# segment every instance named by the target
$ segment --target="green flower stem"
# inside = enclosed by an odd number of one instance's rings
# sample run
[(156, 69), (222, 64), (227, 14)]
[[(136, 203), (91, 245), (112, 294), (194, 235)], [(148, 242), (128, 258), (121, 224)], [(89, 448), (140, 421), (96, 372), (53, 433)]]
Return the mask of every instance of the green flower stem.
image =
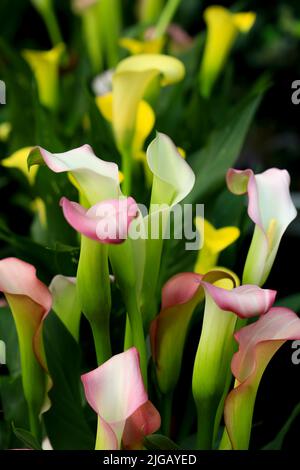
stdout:
[(86, 45), (94, 73), (97, 74), (103, 70), (103, 54), (101, 40), (101, 33), (99, 24), (98, 9), (98, 5), (96, 4), (86, 9), (82, 15), (82, 21), (83, 31), (85, 38)]
[(51, 1), (43, 1), (31, 0), (36, 9), (39, 13), (43, 19), (47, 28), (53, 46), (63, 42), (62, 36), (60, 30), (55, 12)]
[(163, 395), (162, 398), (162, 424), (161, 428), (164, 435), (170, 437), (171, 427), (172, 412), (173, 400), (173, 390), (168, 393)]
[(88, 320), (91, 326), (94, 338), (98, 364), (101, 364), (111, 357), (111, 351), (109, 325), (109, 320), (111, 308), (111, 296), (108, 263), (108, 246), (81, 236), (81, 249), (77, 275), (77, 280), (78, 296), (82, 311)]
[(147, 387), (147, 353), (141, 312), (138, 305), (137, 297), (135, 289), (126, 289), (126, 292), (123, 292), (124, 300), (127, 310), (130, 322), (132, 338), (132, 344), (136, 347), (139, 352), (140, 356), (140, 365), (143, 378), (146, 389)]
[(162, 9), (164, 4), (164, 0), (140, 0), (141, 4), (140, 9), (140, 20), (145, 23), (153, 23), (157, 20)]
[(166, 32), (168, 27), (172, 20), (180, 4), (180, 0), (168, 0), (158, 20), (155, 31), (155, 38), (159, 38), (163, 36)]
[(119, 60), (119, 48), (118, 43), (120, 35), (121, 29), (121, 7), (120, 0), (101, 0), (98, 5), (99, 9), (99, 18), (101, 22), (101, 29), (103, 36), (103, 40), (105, 47), (105, 51), (107, 62), (108, 69), (115, 67)]
[(63, 42), (63, 40), (58, 23), (55, 13), (52, 7), (46, 12), (48, 13), (43, 14), (43, 18), (44, 20), (53, 46), (55, 46), (58, 44)]
[(30, 431), (34, 437), (39, 441), (37, 442), (41, 442), (42, 438), (41, 425), (39, 417), (35, 409), (33, 409), (29, 404), (28, 408), (29, 418), (29, 423)]
[(131, 327), (129, 317), (127, 313), (126, 320), (125, 332), (124, 343), (124, 351), (125, 351), (133, 346), (132, 337)]
[(124, 194), (124, 195), (128, 196), (131, 194), (132, 186), (133, 161), (131, 150), (129, 146), (125, 146), (120, 149), (120, 150), (122, 162), (122, 171), (124, 176), (124, 180), (122, 184), (122, 190)]
[(195, 360), (193, 376), (193, 393), (196, 404), (198, 417), (197, 448), (201, 450), (208, 450), (213, 448), (214, 441), (215, 429), (218, 424), (220, 417), (219, 407), (223, 397), (226, 386), (228, 386), (228, 376), (233, 352), (232, 339), (235, 327), (237, 317), (232, 313), (220, 310), (209, 295), (206, 295), (206, 300), (202, 331)]

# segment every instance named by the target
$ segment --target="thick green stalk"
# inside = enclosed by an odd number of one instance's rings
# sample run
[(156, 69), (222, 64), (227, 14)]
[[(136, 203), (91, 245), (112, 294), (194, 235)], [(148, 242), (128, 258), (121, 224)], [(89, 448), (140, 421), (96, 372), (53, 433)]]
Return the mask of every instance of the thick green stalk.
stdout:
[(147, 354), (146, 345), (143, 326), (142, 315), (138, 305), (137, 297), (135, 289), (129, 289), (123, 293), (125, 303), (130, 321), (132, 337), (132, 344), (136, 347), (139, 352), (140, 356), (140, 365), (143, 378), (146, 389), (147, 387)]
[(109, 328), (109, 320), (111, 308), (111, 296), (108, 263), (108, 246), (81, 236), (81, 249), (77, 275), (77, 280), (78, 296), (82, 311), (88, 320), (91, 326), (94, 338), (98, 364), (101, 364), (111, 357), (110, 335)]
[(82, 15), (82, 21), (83, 31), (85, 38), (86, 45), (87, 49), (93, 69), (93, 72), (96, 74), (103, 70), (103, 54), (101, 36), (101, 32), (99, 23), (98, 10), (98, 5), (96, 4), (86, 9)]
[(105, 51), (106, 59), (108, 68), (112, 68), (116, 66), (119, 60), (119, 47), (118, 43), (120, 35), (121, 29), (121, 7), (120, 0), (101, 0), (99, 3), (99, 17), (101, 24), (101, 29)]
[(124, 176), (124, 180), (122, 184), (122, 190), (124, 194), (124, 195), (128, 196), (131, 194), (132, 186), (132, 182), (133, 162), (133, 158), (130, 150), (129, 147), (124, 147), (120, 150), (122, 162), (122, 171)]
[(173, 390), (168, 393), (163, 395), (162, 398), (162, 423), (161, 427), (163, 435), (170, 437), (171, 427), (172, 412), (173, 400)]
[(55, 12), (51, 1), (47, 1), (31, 0), (36, 9), (39, 13), (43, 19), (47, 28), (53, 46), (63, 42), (62, 36), (60, 30)]
[(168, 0), (158, 20), (155, 30), (155, 38), (159, 38), (163, 36), (166, 32), (168, 27), (172, 20), (180, 4), (180, 0)]
[(145, 23), (154, 23), (158, 18), (160, 14), (164, 4), (164, 0), (140, 0), (139, 13), (140, 21), (144, 22)]
[(234, 331), (237, 317), (232, 313), (220, 310), (208, 294), (206, 300), (202, 331), (195, 360), (193, 376), (193, 393), (196, 404), (198, 419), (197, 448), (201, 450), (208, 450), (213, 448), (216, 422), (219, 418), (219, 406), (223, 396), (225, 388), (228, 382), (228, 377), (232, 356), (232, 338)]

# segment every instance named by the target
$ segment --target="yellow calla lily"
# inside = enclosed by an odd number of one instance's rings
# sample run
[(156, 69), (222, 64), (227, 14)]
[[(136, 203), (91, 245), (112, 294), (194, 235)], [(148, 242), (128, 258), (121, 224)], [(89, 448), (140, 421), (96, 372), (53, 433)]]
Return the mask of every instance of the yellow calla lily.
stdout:
[(184, 78), (185, 71), (184, 66), (178, 59), (164, 55), (156, 54), (142, 54), (130, 57), (120, 62), (116, 69), (113, 79), (113, 123), (114, 131), (117, 143), (120, 149), (131, 148), (135, 130), (138, 107), (149, 85), (155, 77), (160, 77), (160, 83), (162, 87), (179, 81)]
[(45, 106), (51, 109), (55, 109), (58, 103), (58, 83), (59, 67), (60, 61), (65, 50), (64, 44), (60, 43), (55, 47), (47, 51), (23, 50), (23, 56), (28, 63), (32, 70), (37, 82), (40, 101)]
[(132, 38), (128, 38), (124, 37), (119, 40), (120, 46), (129, 51), (131, 55), (144, 54), (159, 54), (162, 50), (165, 42), (164, 38), (157, 38), (143, 41)]
[[(152, 131), (155, 121), (155, 115), (153, 109), (146, 101), (142, 100), (138, 104), (136, 124), (134, 131), (134, 134), (132, 144), (132, 155), (135, 159), (140, 160), (144, 160), (145, 153), (143, 151), (144, 144), (146, 139)], [(108, 122), (112, 123), (113, 119), (113, 93), (108, 93), (101, 96), (96, 97), (96, 103), (101, 113)]]
[(203, 241), (203, 246), (199, 252), (194, 271), (198, 273), (204, 274), (216, 267), (219, 255), (224, 250), (238, 239), (240, 232), (237, 227), (224, 227), (220, 229), (216, 229), (210, 222), (200, 217), (196, 217), (195, 221), (197, 229), (199, 230), (201, 238)]
[(37, 166), (33, 167), (30, 172), (28, 171), (27, 160), (28, 155), (32, 149), (32, 147), (25, 147), (15, 152), (10, 156), (1, 161), (1, 163), (4, 167), (11, 168), (16, 168), (20, 170), (25, 176), (28, 180), (31, 185), (33, 185), (35, 180), (36, 175), (38, 168)]
[(200, 88), (201, 94), (205, 97), (209, 97), (215, 82), (225, 63), (235, 41), (240, 33), (247, 33), (253, 26), (257, 16), (252, 12), (238, 13), (234, 14), (227, 9), (221, 6), (211, 6), (206, 9), (204, 13), (204, 18), (207, 25), (207, 37), (200, 72)]

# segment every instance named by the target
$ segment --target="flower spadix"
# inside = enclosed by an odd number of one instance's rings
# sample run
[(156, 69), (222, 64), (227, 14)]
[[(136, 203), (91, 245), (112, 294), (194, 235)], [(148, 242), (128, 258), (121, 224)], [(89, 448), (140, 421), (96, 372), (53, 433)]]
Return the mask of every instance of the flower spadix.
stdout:
[(282, 237), (287, 228), (297, 215), (297, 212), (292, 201), (289, 190), (290, 182), (290, 177), (287, 171), (274, 168), (256, 175), (250, 170), (241, 171), (230, 169), (227, 174), (227, 184), (230, 191), (237, 195), (248, 194), (248, 215), (255, 224), (254, 234), (245, 265), (243, 277), (243, 282), (252, 284), (263, 285), (268, 277), (275, 259), (280, 243)]

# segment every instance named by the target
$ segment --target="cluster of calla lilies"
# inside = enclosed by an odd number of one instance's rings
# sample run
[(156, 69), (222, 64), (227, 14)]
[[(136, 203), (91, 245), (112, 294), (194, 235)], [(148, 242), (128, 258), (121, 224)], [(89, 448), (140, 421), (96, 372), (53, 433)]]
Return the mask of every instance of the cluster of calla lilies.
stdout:
[[(48, 287), (39, 279), (34, 266), (14, 257), (0, 260), (0, 286), (13, 315), (18, 337), (24, 394), (28, 407), (30, 432), (39, 440), (43, 440), (43, 413), (52, 406), (48, 394), (53, 384), (44, 348), (43, 324), (52, 309), (79, 345), (81, 315), (85, 315), (91, 327), (98, 367), (81, 376), (85, 399), (98, 417), (95, 445), (96, 450), (143, 449), (145, 437), (157, 432), (170, 437), (174, 393), (183, 366), (183, 353), (193, 314), (199, 305), (204, 304), (203, 322), (193, 366), (192, 391), (197, 413), (197, 434), (195, 447), (199, 449), (248, 449), (255, 401), (262, 375), (277, 350), (288, 340), (300, 339), (300, 320), (294, 312), (286, 308), (273, 306), (277, 292), (263, 288), (273, 266), (282, 236), (297, 214), (289, 192), (290, 178), (287, 171), (273, 168), (260, 174), (232, 169), (227, 171), (227, 187), (234, 195), (248, 195), (248, 214), (254, 225), (253, 238), (247, 255), (241, 283), (236, 273), (218, 266), (219, 253), (239, 238), (239, 229), (235, 227), (214, 228), (208, 221), (197, 217), (195, 221), (203, 241), (193, 272), (180, 273), (168, 280), (162, 290), (158, 292), (160, 267), (164, 243), (164, 225), (155, 239), (144, 235), (163, 216), (166, 221), (174, 206), (181, 203), (191, 193), (196, 178), (183, 153), (167, 135), (159, 133), (144, 152), (144, 145), (154, 126), (155, 115), (146, 98), (156, 93), (160, 86), (167, 86), (182, 80), (185, 72), (183, 64), (176, 58), (160, 54), (162, 40), (159, 36), (145, 42), (123, 39), (121, 43), (133, 53), (117, 65), (112, 76), (112, 90), (96, 98), (97, 107), (110, 126), (122, 161), (122, 174), (116, 163), (103, 160), (87, 145), (62, 153), (52, 153), (40, 146), (22, 149), (1, 163), (21, 168), (32, 183), (40, 166), (46, 166), (53, 173), (66, 173), (78, 193), (78, 199), (72, 202), (62, 194), (57, 211), (62, 211), (66, 221), (80, 236), (80, 252), (76, 279), (57, 274)], [(201, 94), (208, 98), (239, 32), (248, 32), (256, 17), (251, 13), (233, 14), (221, 7), (210, 7), (206, 12), (208, 35), (199, 77)], [(64, 47), (59, 43), (55, 49), (42, 55), (26, 50), (24, 54), (36, 77), (41, 103), (51, 109), (57, 105), (57, 69)], [(117, 287), (126, 310), (123, 352), (112, 355), (110, 324), (113, 285)], [(145, 177), (151, 196), (147, 215), (143, 214), (132, 196), (135, 168), (141, 160), (144, 168)], [(81, 5), (80, 13), (87, 35), (90, 10)], [(90, 53), (96, 70), (101, 59), (99, 50), (91, 49)], [(149, 381), (157, 387), (159, 398), (153, 406)], [(217, 32), (221, 26), (226, 33), (220, 42)]]

